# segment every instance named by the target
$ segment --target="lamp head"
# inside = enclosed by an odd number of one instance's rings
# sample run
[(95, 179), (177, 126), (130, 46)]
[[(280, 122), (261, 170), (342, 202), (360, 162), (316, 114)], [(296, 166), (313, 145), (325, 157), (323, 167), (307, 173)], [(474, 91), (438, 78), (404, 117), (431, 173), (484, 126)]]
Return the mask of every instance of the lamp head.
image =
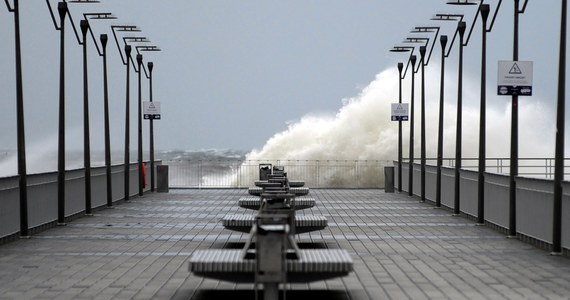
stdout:
[(442, 49), (445, 49), (445, 47), (448, 41), (448, 36), (446, 35), (441, 35), (440, 38), (440, 43), (442, 47)]
[(80, 27), (84, 37), (85, 37), (89, 29), (89, 21), (84, 19), (80, 21)]
[(455, 1), (448, 1), (447, 4), (452, 5), (476, 5), (480, 4), (478, 2), (474, 2), (467, 0), (457, 0)]
[(58, 5), (58, 10), (60, 17), (61, 18), (63, 19), (67, 13), (68, 7), (66, 2), (59, 2)]
[(461, 38), (463, 38), (464, 32), (465, 34), (466, 27), (466, 23), (464, 21), (460, 21), (459, 23), (458, 21), (458, 30)]
[(148, 66), (149, 71), (152, 72), (154, 64), (152, 63), (154, 62), (148, 62), (147, 66)]
[(446, 21), (456, 21), (463, 20), (461, 19), (465, 16), (461, 14), (451, 14), (443, 13), (439, 13), (432, 17), (431, 20)]
[(103, 46), (103, 48), (105, 48), (107, 44), (108, 38), (107, 34), (101, 34), (100, 36), (100, 40)]

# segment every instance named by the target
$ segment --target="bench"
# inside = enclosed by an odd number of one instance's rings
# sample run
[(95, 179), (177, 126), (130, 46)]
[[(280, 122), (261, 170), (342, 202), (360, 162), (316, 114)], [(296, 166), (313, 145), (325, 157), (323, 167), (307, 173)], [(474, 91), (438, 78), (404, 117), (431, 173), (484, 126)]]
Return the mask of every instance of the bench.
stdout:
[[(348, 275), (353, 269), (353, 261), (347, 251), (338, 249), (312, 249), (300, 250), (297, 245), (291, 233), (289, 223), (289, 215), (260, 213), (256, 218), (248, 239), (243, 249), (224, 249), (196, 250), (192, 255), (189, 262), (189, 270), (196, 276), (238, 283), (254, 283), (256, 291), (262, 284), (264, 291), (264, 299), (278, 299), (279, 283), (285, 288), (287, 283), (305, 283), (339, 277)], [(255, 247), (252, 246), (255, 239)]]
[[(295, 194), (295, 196), (301, 196), (308, 195), (309, 193), (309, 188), (305, 187), (290, 187), (289, 190), (290, 193)], [(256, 196), (260, 196), (263, 191), (263, 188), (259, 187), (250, 187), (248, 190), (248, 194)]]
[[(252, 196), (243, 196), (238, 201), (239, 206), (243, 208), (255, 210), (259, 210), (261, 205), (261, 201), (260, 197)], [(313, 197), (305, 196), (299, 196), (295, 198), (295, 204), (294, 209), (299, 210), (306, 209), (314, 207), (316, 202)]]

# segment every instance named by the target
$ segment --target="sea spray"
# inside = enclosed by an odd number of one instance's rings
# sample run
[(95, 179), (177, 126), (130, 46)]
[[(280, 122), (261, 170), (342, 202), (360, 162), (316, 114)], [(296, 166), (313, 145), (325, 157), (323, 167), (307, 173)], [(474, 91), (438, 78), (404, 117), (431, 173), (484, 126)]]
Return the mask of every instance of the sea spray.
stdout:
[[(366, 160), (391, 161), (397, 157), (398, 134), (398, 123), (390, 121), (391, 104), (398, 101), (398, 74), (393, 68), (378, 74), (375, 79), (357, 96), (343, 101), (343, 105), (334, 116), (307, 115), (296, 122), (290, 123), (285, 131), (276, 134), (259, 150), (254, 150), (246, 155), (246, 160), (253, 161), (298, 160), (323, 161), (332, 160)], [(526, 98), (519, 109), (519, 145), (521, 157), (547, 157), (552, 155), (554, 132), (551, 120), (553, 113), (552, 109), (536, 98)], [(487, 107), (487, 157), (509, 157), (510, 141), (510, 97), (488, 97), (496, 102)], [(463, 157), (477, 158), (479, 118), (477, 81), (467, 78), (465, 85), (463, 115)], [(437, 152), (437, 135), (439, 92), (439, 81), (436, 76), (426, 76), (426, 121), (426, 156), (433, 159)], [(445, 94), (444, 157), (453, 158), (455, 151), (456, 113), (456, 74), (449, 71), (446, 80), (448, 87)], [(420, 103), (419, 79), (416, 83), (415, 108), (415, 131), (414, 152), (418, 163), (421, 143)], [(407, 158), (409, 146), (409, 122), (404, 122), (403, 131), (403, 155)], [(404, 102), (408, 102), (410, 98), (408, 86), (404, 86)], [(330, 180), (334, 180), (335, 174), (327, 176)]]

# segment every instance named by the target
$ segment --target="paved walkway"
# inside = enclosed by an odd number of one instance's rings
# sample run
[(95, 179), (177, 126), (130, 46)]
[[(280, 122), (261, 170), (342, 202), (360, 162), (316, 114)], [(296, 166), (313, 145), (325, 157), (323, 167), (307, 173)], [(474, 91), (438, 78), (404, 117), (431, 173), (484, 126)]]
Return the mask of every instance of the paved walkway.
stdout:
[[(351, 252), (356, 269), (349, 277), (301, 285), (293, 285), (286, 296), (290, 299), (570, 299), (570, 258), (550, 256), (544, 251), (516, 240), (508, 239), (499, 233), (461, 217), (453, 217), (447, 210), (437, 209), (401, 194), (387, 194), (382, 190), (312, 190), (311, 195), (317, 199), (317, 207), (299, 213), (326, 215), (330, 227), (319, 232), (297, 236), (301, 247), (342, 248)], [(96, 211), (93, 217), (83, 217), (64, 226), (51, 229), (32, 237), (0, 246), (0, 299), (255, 299), (251, 285), (238, 285), (199, 278), (189, 273), (187, 260), (195, 249), (242, 247), (246, 235), (225, 230), (218, 221), (226, 214), (253, 213), (237, 206), (237, 199), (247, 194), (246, 190), (173, 190), (168, 194), (149, 194), (109, 209)]]

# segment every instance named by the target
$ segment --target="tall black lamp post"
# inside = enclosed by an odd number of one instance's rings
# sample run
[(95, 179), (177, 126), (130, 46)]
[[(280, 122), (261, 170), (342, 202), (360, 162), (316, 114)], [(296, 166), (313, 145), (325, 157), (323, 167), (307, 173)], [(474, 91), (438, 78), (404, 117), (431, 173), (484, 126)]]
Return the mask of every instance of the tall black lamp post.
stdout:
[[(80, 26), (82, 34), (82, 39), (78, 39), (79, 44), (83, 46), (83, 77), (84, 99), (83, 103), (84, 107), (83, 114), (84, 112), (84, 155), (85, 189), (85, 212), (87, 215), (91, 215), (92, 208), (91, 201), (92, 197), (91, 192), (91, 175), (90, 140), (89, 117), (88, 67), (87, 60), (87, 34), (90, 32), (98, 53), (101, 57), (102, 55), (89, 24), (88, 18), (95, 19), (116, 19), (111, 13), (84, 13), (84, 19), (80, 21)], [(73, 1), (77, 2), (93, 3), (93, 1)]]
[[(116, 33), (117, 31), (130, 32), (137, 32), (141, 31), (135, 26), (129, 25), (113, 25), (111, 27), (116, 44), (123, 63), (126, 68), (126, 90), (125, 113), (125, 133), (124, 156), (124, 200), (128, 201), (130, 197), (130, 72), (131, 50), (131, 46), (125, 43), (124, 48), (122, 48), (118, 41)], [(125, 52), (125, 56), (123, 58), (123, 51)]]
[(28, 230), (28, 216), (27, 193), (27, 177), (26, 162), (25, 139), (24, 105), (23, 95), (22, 62), (21, 50), (20, 27), (20, 19), (19, 0), (14, 0), (12, 7), (7, 0), (5, 2), (9, 11), (14, 13), (15, 47), (16, 82), (16, 96), (17, 118), (17, 157), (18, 165), (19, 187), (20, 222), (20, 237), (26, 237), (29, 235)]
[[(445, 93), (445, 60), (448, 56), (459, 32), (460, 31), (456, 30), (450, 45), (446, 53), (446, 46), (448, 42), (448, 36), (444, 35), (440, 36), (440, 43), (442, 51), (441, 54), (441, 67), (440, 90), (439, 117), (438, 115), (438, 136), (437, 159), (436, 188), (436, 207), (441, 207), (441, 182), (443, 159), (443, 139), (444, 115)], [(462, 20), (463, 15), (459, 14), (437, 14), (432, 20), (450, 21)]]
[(58, 225), (65, 225), (65, 18), (68, 11), (67, 2), (59, 2), (58, 5), (57, 10), (59, 14), (59, 25), (58, 25), (49, 0), (46, 0), (56, 30), (60, 31), (60, 61), (59, 84), (59, 100), (58, 135), (58, 177), (57, 181), (58, 201), (58, 216), (57, 221)]
[(562, 250), (562, 182), (564, 178), (564, 145), (565, 139), (564, 135), (565, 129), (565, 100), (566, 68), (567, 18), (567, 0), (562, 0), (560, 41), (559, 52), (559, 64), (558, 85), (557, 108), (556, 136), (555, 149), (555, 165), (553, 211), (553, 235), (552, 254), (561, 254)]
[[(516, 182), (515, 180), (518, 175), (518, 95), (512, 95), (511, 110), (511, 146), (510, 150), (511, 154), (510, 161), (509, 192), (509, 237), (516, 237)], [(529, 0), (525, 0), (522, 9), (520, 7), (520, 0), (514, 0), (514, 14), (513, 47), (513, 61), (518, 61), (519, 57), (519, 15), (525, 12)]]
[[(150, 191), (153, 192), (155, 191), (155, 168), (154, 145), (154, 134), (153, 117), (149, 117), (149, 138), (150, 160)], [(149, 101), (153, 103), (153, 81), (152, 74), (154, 66), (154, 62), (148, 62), (147, 66), (148, 68), (148, 74), (144, 68), (144, 64), (142, 67), (145, 72), (147, 79), (149, 79)], [(140, 51), (161, 51), (160, 47), (154, 46), (136, 46), (137, 54)]]
[(140, 196), (144, 195), (143, 194), (144, 181), (143, 162), (143, 151), (142, 147), (143, 143), (142, 138), (142, 100), (141, 77), (142, 73), (141, 68), (143, 62), (143, 57), (141, 54), (137, 54), (136, 58), (138, 67), (138, 117), (137, 115), (138, 123), (138, 131), (137, 129), (138, 137), (138, 167), (139, 187), (138, 191)]
[[(477, 220), (478, 224), (484, 224), (484, 206), (485, 202), (484, 193), (485, 178), (484, 174), (486, 170), (486, 38), (487, 32), (491, 31), (501, 4), (503, 0), (499, 0), (495, 9), (492, 21), (489, 27), (487, 25), (487, 21), (490, 11), (490, 6), (482, 0), (479, 3), (477, 14), (481, 13), (482, 21), (482, 52), (481, 75), (480, 104), (479, 142), (478, 180), (478, 213)], [(448, 2), (448, 4), (457, 5), (475, 5), (478, 3), (466, 1), (458, 1)], [(472, 31), (474, 26), (472, 26), (470, 31)], [(476, 21), (477, 17), (476, 15), (474, 22)]]
[[(407, 46), (396, 46), (389, 51), (394, 52), (410, 52), (410, 56), (407, 61), (405, 71), (403, 63), (398, 63), (399, 79), (399, 103), (402, 103), (402, 81), (405, 77), (407, 73), (410, 63), (412, 63), (412, 72), (413, 74), (415, 63), (415, 57), (413, 54), (415, 47)], [(401, 192), (402, 190), (402, 132), (402, 121), (400, 118), (398, 129), (398, 191)], [(411, 173), (413, 169), (411, 163), (409, 171)], [(411, 180), (408, 189), (410, 193), (411, 188)], [(413, 157), (413, 152), (410, 152), (410, 157)], [(414, 178), (411, 174), (409, 178)], [(413, 62), (411, 61), (413, 56)], [(402, 74), (403, 69), (404, 73)]]
[[(415, 38), (407, 38), (405, 42), (417, 43), (418, 42), (425, 42), (425, 45), (420, 46), (419, 52), (420, 50), (421, 62), (420, 67), (422, 71), (421, 86), (421, 109), (421, 120), (420, 118), (421, 125), (421, 129), (420, 133), (421, 139), (420, 155), (421, 159), (420, 175), (421, 191), (420, 195), (421, 201), (425, 201), (425, 182), (426, 148), (426, 142), (425, 119), (425, 67), (429, 62), (429, 57), (431, 57), (432, 50), (429, 52), (428, 58), (426, 58), (426, 48), (430, 41), (430, 38)], [(428, 31), (420, 30), (419, 31), (417, 27), (416, 30), (411, 32), (430, 32)], [(432, 49), (435, 43), (432, 43)], [(440, 30), (437, 28), (437, 32)]]

